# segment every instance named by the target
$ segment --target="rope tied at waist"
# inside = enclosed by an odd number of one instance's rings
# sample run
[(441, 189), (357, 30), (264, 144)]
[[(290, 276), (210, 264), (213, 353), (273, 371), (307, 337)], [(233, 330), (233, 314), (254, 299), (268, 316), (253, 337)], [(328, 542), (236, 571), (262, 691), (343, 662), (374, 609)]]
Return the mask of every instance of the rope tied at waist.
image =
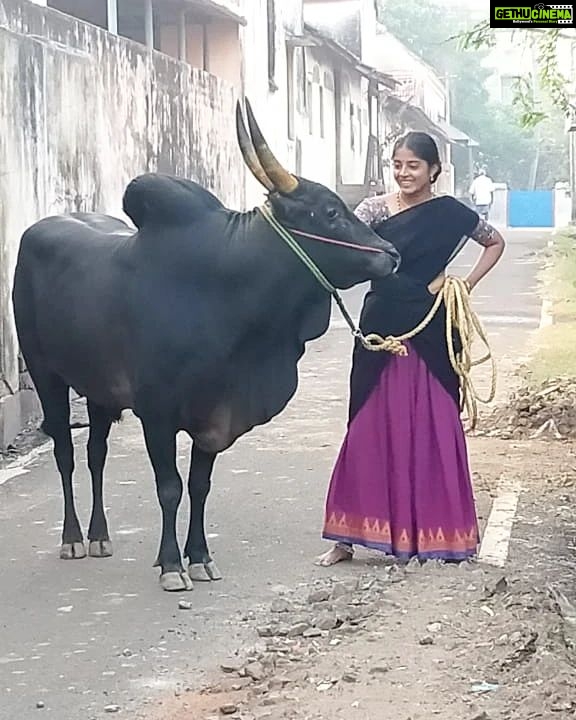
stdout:
[[(366, 350), (375, 352), (384, 351), (400, 356), (406, 356), (408, 352), (405, 342), (413, 338), (425, 329), (433, 319), (443, 303), (446, 311), (446, 340), (451, 366), (458, 377), (461, 397), (460, 411), (466, 410), (470, 429), (475, 429), (478, 418), (478, 403), (488, 404), (494, 399), (496, 391), (496, 366), (485, 331), (478, 317), (471, 307), (469, 286), (465, 280), (452, 276), (448, 276), (436, 297), (431, 309), (419, 324), (410, 331), (399, 336), (389, 336), (383, 337), (375, 333), (359, 334), (359, 340)], [(471, 377), (472, 368), (489, 361), (491, 365), (491, 382), (488, 396), (484, 398), (480, 397), (474, 386)], [(487, 351), (477, 360), (472, 360), (472, 344), (477, 335)], [(462, 347), (458, 353), (454, 346), (453, 330), (458, 330)]]

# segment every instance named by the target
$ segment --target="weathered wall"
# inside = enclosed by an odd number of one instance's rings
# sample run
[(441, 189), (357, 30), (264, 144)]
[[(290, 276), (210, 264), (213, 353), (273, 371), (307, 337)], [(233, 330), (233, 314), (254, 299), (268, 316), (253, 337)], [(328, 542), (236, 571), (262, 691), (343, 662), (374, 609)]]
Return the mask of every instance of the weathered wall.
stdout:
[(197, 180), (215, 192), (228, 205), (239, 208), (244, 205), (244, 169), (235, 141), (234, 118), (235, 91), (217, 78), (127, 41), (61, 14), (20, 0), (0, 0), (0, 447), (8, 442), (19, 422), (20, 400), (13, 393), (19, 388), (18, 353), (10, 300), (11, 282), (20, 237), (24, 229), (43, 215), (75, 210), (120, 213), (123, 190), (131, 178), (145, 170), (175, 173)]

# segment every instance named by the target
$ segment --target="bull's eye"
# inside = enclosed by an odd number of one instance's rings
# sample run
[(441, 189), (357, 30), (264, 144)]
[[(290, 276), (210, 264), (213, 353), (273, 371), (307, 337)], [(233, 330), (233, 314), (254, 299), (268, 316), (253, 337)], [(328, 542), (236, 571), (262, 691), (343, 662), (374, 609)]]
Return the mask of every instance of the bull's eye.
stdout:
[(338, 216), (338, 210), (335, 208), (329, 208), (326, 213), (327, 217), (329, 220), (333, 220), (337, 218)]

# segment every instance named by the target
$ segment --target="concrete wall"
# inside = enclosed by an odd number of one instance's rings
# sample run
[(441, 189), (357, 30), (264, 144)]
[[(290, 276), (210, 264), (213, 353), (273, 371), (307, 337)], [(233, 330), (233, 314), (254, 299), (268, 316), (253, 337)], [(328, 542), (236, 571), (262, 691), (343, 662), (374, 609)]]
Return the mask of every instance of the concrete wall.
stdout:
[[(297, 156), (297, 147), (296, 138), (301, 137), (301, 129), (305, 119), (299, 110), (295, 111), (296, 134), (294, 139), (290, 138), (288, 132), (288, 63), (287, 40), (289, 35), (298, 35), (302, 33), (302, 0), (276, 0), (274, 41), (275, 55), (275, 66), (273, 79), (268, 77), (268, 16), (266, 0), (250, 0), (243, 6), (247, 24), (242, 33), (242, 52), (244, 67), (244, 83), (245, 93), (250, 99), (258, 116), (259, 122), (270, 146), (277, 157), (290, 171), (296, 172)], [(259, 205), (263, 199), (263, 189), (250, 175), (246, 185), (247, 206)]]
[[(571, 216), (571, 195), (569, 183), (565, 182), (557, 182), (553, 191), (554, 197), (554, 228), (560, 229), (569, 225)], [(499, 228), (504, 228), (508, 227), (508, 212), (509, 192), (505, 183), (495, 183), (496, 189), (494, 196), (494, 201), (490, 213), (489, 219), (492, 224)]]
[(342, 183), (347, 184), (358, 184), (364, 181), (368, 135), (368, 81), (358, 73), (353, 71), (342, 72), (341, 116), (342, 120), (340, 141), (342, 164)]
[(377, 29), (377, 40), (373, 46), (372, 60), (375, 67), (391, 74), (400, 81), (405, 83), (405, 87), (399, 89), (399, 93), (404, 99), (421, 108), (433, 122), (443, 119), (447, 119), (447, 94), (445, 86), (434, 70), (406, 47), (381, 25)]
[(244, 169), (236, 144), (234, 125), (235, 90), (215, 77), (133, 43), (39, 6), (17, 0), (0, 0), (0, 221), (0, 446), (7, 444), (20, 424), (21, 398), (15, 394), (19, 387), (18, 351), (10, 301), (11, 283), (20, 236), (26, 227), (47, 214), (79, 210), (120, 214), (123, 190), (131, 178), (146, 170), (181, 174), (198, 181), (215, 192), (229, 206), (244, 207)]
[(554, 222), (555, 228), (562, 228), (570, 224), (571, 219), (572, 199), (569, 182), (559, 182), (555, 184), (554, 193)]
[(302, 146), (302, 163), (301, 172), (302, 176), (322, 183), (332, 189), (336, 189), (336, 153), (337, 147), (336, 108), (334, 69), (329, 53), (319, 48), (306, 48), (305, 53), (306, 58), (305, 65), (307, 73), (306, 82), (308, 90), (308, 106), (306, 110), (308, 123), (303, 115), (300, 127), (300, 139)]
[[(189, 18), (186, 28), (185, 53), (186, 62), (197, 69), (202, 69), (216, 76), (229, 83), (239, 90), (241, 89), (242, 77), (241, 47), (238, 23), (233, 20), (223, 19), (213, 19), (205, 24), (198, 24), (192, 23)], [(161, 24), (160, 29), (159, 47), (162, 52), (167, 54), (174, 58), (180, 58), (180, 27), (176, 24)]]
[(495, 183), (495, 190), (493, 198), (493, 204), (490, 210), (489, 219), (492, 224), (499, 228), (506, 228), (508, 224), (508, 189), (505, 183)]
[(241, 49), (239, 37), (239, 28), (237, 22), (224, 20), (222, 21), (209, 23), (206, 28), (206, 38), (208, 47), (206, 71), (230, 83), (240, 90), (242, 77), (241, 73), (242, 67)]

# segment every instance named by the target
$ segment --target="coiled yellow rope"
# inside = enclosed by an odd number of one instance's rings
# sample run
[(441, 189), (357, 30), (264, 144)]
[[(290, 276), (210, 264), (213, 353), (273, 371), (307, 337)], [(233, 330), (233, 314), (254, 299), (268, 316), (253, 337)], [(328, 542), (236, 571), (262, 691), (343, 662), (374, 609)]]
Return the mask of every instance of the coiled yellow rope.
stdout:
[[(371, 351), (384, 351), (401, 356), (406, 356), (408, 352), (405, 342), (413, 338), (428, 326), (440, 308), (444, 304), (446, 312), (446, 341), (451, 364), (459, 379), (461, 402), (460, 411), (466, 410), (470, 429), (475, 428), (478, 420), (478, 403), (489, 403), (494, 399), (496, 391), (496, 366), (485, 331), (478, 317), (471, 307), (469, 290), (466, 281), (460, 278), (448, 276), (436, 297), (433, 305), (429, 312), (417, 326), (403, 335), (382, 337), (372, 332), (359, 338), (365, 349)], [(488, 396), (484, 399), (478, 395), (471, 378), (471, 368), (487, 362), (491, 362), (491, 382)], [(478, 359), (472, 360), (472, 345), (476, 335), (486, 348), (486, 353)], [(453, 334), (454, 328), (459, 332), (462, 348), (460, 352), (455, 352)]]

